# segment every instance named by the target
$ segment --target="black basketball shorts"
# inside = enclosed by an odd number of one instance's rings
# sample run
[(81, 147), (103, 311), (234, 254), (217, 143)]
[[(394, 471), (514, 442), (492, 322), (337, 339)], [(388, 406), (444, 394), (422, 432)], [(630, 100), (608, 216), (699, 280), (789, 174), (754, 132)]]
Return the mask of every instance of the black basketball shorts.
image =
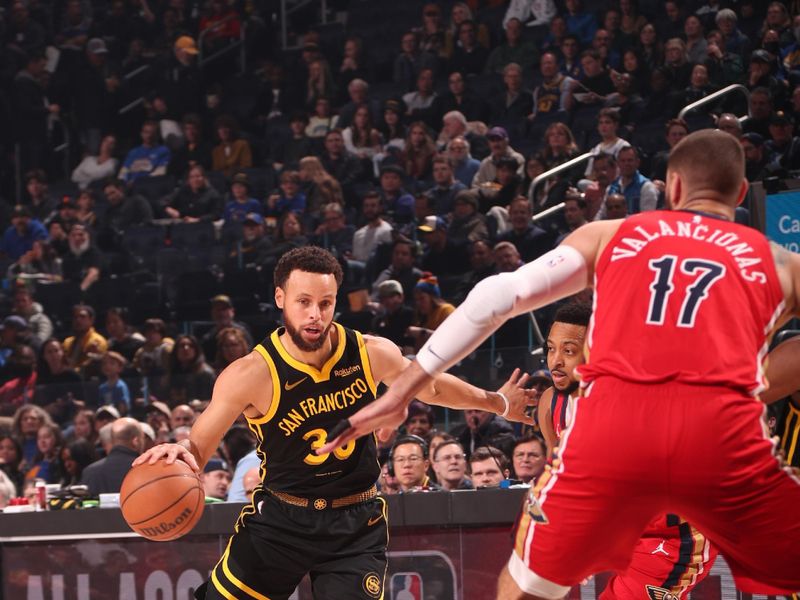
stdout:
[(315, 600), (333, 600), (352, 599), (375, 600), (382, 597), (386, 570), (386, 552), (388, 540), (386, 501), (379, 497), (360, 504), (337, 509), (318, 510), (290, 505), (263, 491), (256, 498), (257, 512), (246, 517), (236, 533), (231, 538), (222, 557), (212, 571), (210, 579), (194, 595), (201, 600), (286, 600), (306, 574), (310, 575)]

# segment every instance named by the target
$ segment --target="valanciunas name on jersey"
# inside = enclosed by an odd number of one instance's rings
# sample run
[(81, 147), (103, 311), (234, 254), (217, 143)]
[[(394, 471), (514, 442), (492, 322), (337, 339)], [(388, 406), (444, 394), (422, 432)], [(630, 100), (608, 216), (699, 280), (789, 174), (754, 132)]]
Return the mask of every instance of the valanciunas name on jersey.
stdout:
[(672, 224), (660, 219), (657, 221), (658, 231), (638, 225), (632, 228), (642, 237), (627, 235), (622, 237), (612, 249), (611, 262), (634, 257), (650, 243), (662, 237), (688, 238), (713, 244), (726, 250), (732, 255), (739, 269), (741, 276), (748, 281), (763, 284), (767, 283), (767, 277), (762, 271), (752, 270), (754, 266), (762, 264), (762, 258), (757, 255), (751, 245), (740, 238), (737, 234), (700, 223), (695, 223), (688, 221), (680, 221)]
[(319, 414), (341, 410), (351, 406), (369, 392), (369, 387), (365, 379), (358, 377), (350, 385), (331, 393), (321, 394), (317, 398), (309, 397), (299, 402), (298, 407), (288, 411), (287, 415), (278, 423), (278, 427), (283, 431), (287, 438), (307, 419)]

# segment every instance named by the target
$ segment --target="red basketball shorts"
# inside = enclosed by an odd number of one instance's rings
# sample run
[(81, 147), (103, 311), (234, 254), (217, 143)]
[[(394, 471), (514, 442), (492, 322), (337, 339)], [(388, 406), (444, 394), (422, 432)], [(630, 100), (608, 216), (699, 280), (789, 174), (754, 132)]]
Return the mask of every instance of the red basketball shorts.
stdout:
[(764, 407), (758, 400), (727, 388), (678, 384), (642, 385), (606, 377), (596, 380), (576, 402), (573, 422), (563, 436), (556, 458), (529, 495), (515, 533), (515, 549), (508, 568), (523, 591), (526, 576), (561, 586), (575, 586), (588, 576), (603, 571), (625, 571), (643, 531), (654, 518), (667, 513), (678, 514), (707, 536), (726, 558), (740, 590), (751, 593), (772, 594), (800, 590), (800, 519), (793, 518), (800, 503), (800, 481), (780, 465), (762, 422)]
[(663, 598), (685, 599), (690, 591), (709, 574), (717, 555), (717, 550), (700, 531), (676, 515), (668, 514), (659, 517), (649, 524), (635, 546), (630, 563), (624, 572), (615, 574), (609, 581), (599, 600), (657, 600)]

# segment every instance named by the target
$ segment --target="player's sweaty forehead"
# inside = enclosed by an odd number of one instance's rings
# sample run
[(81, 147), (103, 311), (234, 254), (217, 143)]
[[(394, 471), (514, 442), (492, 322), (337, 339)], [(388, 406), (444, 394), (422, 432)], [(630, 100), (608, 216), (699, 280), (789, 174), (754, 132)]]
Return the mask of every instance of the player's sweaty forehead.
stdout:
[(284, 293), (291, 297), (302, 296), (306, 296), (316, 299), (335, 299), (338, 290), (334, 274), (313, 273), (296, 269), (291, 272), (284, 285)]
[(582, 347), (584, 343), (586, 334), (586, 326), (571, 324), (557, 321), (553, 323), (547, 338), (548, 345), (559, 346), (571, 343)]

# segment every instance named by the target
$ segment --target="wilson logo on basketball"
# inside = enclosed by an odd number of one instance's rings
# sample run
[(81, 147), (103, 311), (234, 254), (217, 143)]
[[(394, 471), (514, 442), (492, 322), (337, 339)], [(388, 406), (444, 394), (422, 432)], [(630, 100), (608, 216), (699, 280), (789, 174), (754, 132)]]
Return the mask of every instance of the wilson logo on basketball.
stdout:
[(143, 535), (148, 536), (162, 536), (166, 533), (175, 529), (191, 516), (192, 512), (190, 508), (185, 508), (172, 522), (161, 522), (157, 527), (147, 527), (137, 528), (137, 531)]

